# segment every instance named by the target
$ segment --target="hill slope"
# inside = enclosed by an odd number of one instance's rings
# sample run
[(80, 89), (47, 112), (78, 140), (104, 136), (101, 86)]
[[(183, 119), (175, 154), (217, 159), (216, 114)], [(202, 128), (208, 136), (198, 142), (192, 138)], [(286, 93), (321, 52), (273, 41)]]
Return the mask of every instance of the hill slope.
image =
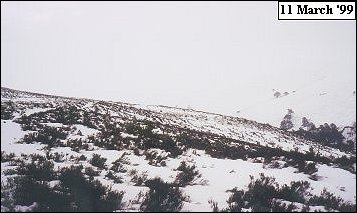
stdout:
[[(291, 132), (284, 131), (275, 127), (240, 118), (185, 109), (162, 106), (146, 106), (124, 103), (75, 98), (60, 97), (19, 91), (1, 87), (2, 120), (1, 124), (2, 170), (2, 194), (8, 194), (7, 199), (2, 196), (2, 210), (57, 209), (63, 207), (58, 200), (64, 203), (71, 199), (76, 205), (70, 207), (81, 209), (83, 203), (76, 195), (76, 187), (68, 184), (65, 177), (71, 165), (79, 168), (79, 175), (84, 185), (88, 180), (92, 187), (100, 184), (125, 193), (116, 197), (121, 203), (113, 206), (110, 210), (158, 210), (149, 198), (155, 194), (153, 188), (161, 183), (151, 179), (158, 177), (169, 183), (168, 187), (168, 197), (181, 190), (185, 200), (176, 195), (166, 210), (201, 211), (210, 211), (216, 201), (219, 209), (226, 208), (233, 211), (232, 206), (248, 210), (291, 208), (297, 210), (304, 210), (308, 207), (312, 210), (347, 210), (355, 208), (355, 153), (350, 153), (316, 143)], [(13, 195), (30, 193), (19, 189), (26, 188), (22, 179), (14, 187), (12, 178), (29, 176), (31, 181), (42, 180), (48, 194), (56, 188), (59, 192), (70, 189), (69, 197), (59, 198), (52, 194), (56, 199), (47, 200), (35, 196), (31, 199), (19, 200)], [(267, 182), (276, 188), (268, 193), (268, 197), (258, 199), (260, 195), (254, 193), (254, 187), (267, 176), (275, 178), (275, 182), (282, 187), (285, 183), (288, 188), (282, 189), (275, 185), (273, 179)], [(305, 181), (309, 186), (299, 191), (298, 199), (286, 197), (287, 192), (296, 190), (287, 186), (293, 181)], [(235, 186), (239, 190), (245, 190), (254, 196), (241, 196), (246, 202), (241, 204), (233, 199), (239, 192), (232, 190)], [(330, 206), (325, 201), (329, 199), (324, 189), (342, 198)], [(103, 202), (113, 202), (107, 193)], [(49, 170), (36, 171), (36, 165)], [(90, 210), (102, 207), (100, 202)], [(271, 189), (269, 184), (264, 184), (263, 189)], [(40, 175), (45, 172), (50, 174), (45, 178)], [(257, 199), (265, 202), (256, 202)]]

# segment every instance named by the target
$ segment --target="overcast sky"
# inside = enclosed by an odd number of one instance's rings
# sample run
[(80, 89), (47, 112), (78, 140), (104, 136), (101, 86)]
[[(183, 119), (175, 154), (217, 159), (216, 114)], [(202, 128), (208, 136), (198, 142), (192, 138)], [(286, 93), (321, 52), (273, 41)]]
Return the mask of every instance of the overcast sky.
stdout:
[(82, 97), (146, 104), (159, 104), (186, 107), (231, 115), (240, 107), (253, 103), (262, 98), (262, 94), (271, 93), (272, 89), (291, 91), (327, 77), (340, 83), (341, 87), (356, 87), (356, 21), (277, 21), (277, 2), (32, 2), (1, 2), (1, 86), (17, 89), (58, 95)]

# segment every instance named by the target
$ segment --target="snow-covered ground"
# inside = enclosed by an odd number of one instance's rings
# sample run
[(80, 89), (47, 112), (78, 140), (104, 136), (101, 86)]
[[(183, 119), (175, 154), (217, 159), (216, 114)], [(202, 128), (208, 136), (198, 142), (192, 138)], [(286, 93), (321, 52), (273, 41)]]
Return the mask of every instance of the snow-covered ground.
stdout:
[[(296, 173), (296, 169), (291, 167), (283, 168), (265, 168), (262, 163), (255, 163), (243, 160), (219, 159), (213, 158), (201, 151), (197, 150), (190, 150), (176, 159), (170, 158), (166, 160), (168, 166), (162, 167), (150, 166), (144, 156), (135, 156), (130, 150), (126, 156), (131, 164), (126, 166), (127, 170), (136, 169), (139, 174), (145, 172), (149, 178), (159, 177), (168, 182), (173, 182), (177, 174), (175, 170), (183, 160), (189, 164), (195, 164), (202, 175), (201, 180), (206, 182), (205, 184), (188, 186), (182, 188), (184, 192), (189, 198), (190, 202), (185, 202), (182, 211), (211, 211), (211, 207), (208, 201), (213, 200), (217, 202), (219, 207), (227, 207), (226, 201), (230, 194), (226, 191), (237, 187), (245, 190), (250, 181), (250, 175), (258, 178), (260, 173), (276, 178), (276, 181), (281, 185), (288, 184), (292, 181), (309, 181), (313, 189), (311, 193), (319, 195), (324, 188), (336, 195), (341, 196), (344, 200), (354, 202), (356, 194), (356, 175), (345, 170), (325, 165), (318, 165), (318, 171), (317, 175), (322, 177), (319, 181), (310, 180), (308, 175), (301, 173)], [(19, 125), (10, 121), (6, 121), (2, 120), (2, 135), (1, 139), (2, 151), (9, 153), (13, 152), (18, 156), (22, 153), (26, 154), (37, 153), (42, 153), (41, 149), (44, 145), (36, 144), (15, 144), (16, 140), (21, 138), (24, 134)], [(104, 178), (104, 172), (102, 175), (96, 178), (105, 184), (110, 185), (114, 189), (125, 191), (124, 201), (128, 204), (130, 200), (134, 200), (141, 190), (144, 194), (148, 189), (147, 187), (136, 186), (130, 181), (130, 177), (126, 175), (123, 176), (125, 182), (120, 184), (116, 184)], [(80, 154), (72, 151), (66, 147), (61, 147), (50, 150), (54, 152), (77, 156), (84, 154), (87, 158), (91, 158), (92, 154), (98, 154), (107, 159), (106, 165), (109, 165), (123, 154), (124, 151), (109, 150), (105, 150), (98, 148), (92, 151), (81, 151)], [(74, 163), (69, 160), (63, 163), (59, 163), (54, 167), (65, 167)], [(7, 168), (4, 163), (2, 171)]]
[[(158, 119), (164, 123), (179, 126), (200, 131), (210, 132), (230, 138), (264, 146), (274, 147), (275, 148), (279, 147), (287, 151), (293, 150), (297, 147), (300, 152), (308, 152), (311, 146), (315, 147), (317, 149), (314, 144), (306, 140), (286, 135), (279, 129), (271, 127), (265, 127), (255, 122), (248, 121), (233, 117), (209, 113), (185, 109), (161, 106), (154, 106), (137, 106), (136, 107), (145, 109), (159, 113), (157, 114)], [(338, 157), (346, 154), (338, 150), (327, 147), (319, 147), (321, 155), (326, 156), (332, 155)]]
[[(214, 158), (202, 151), (190, 149), (176, 158), (167, 157), (165, 166), (154, 166), (149, 164), (144, 155), (138, 156), (131, 150), (107, 150), (90, 144), (91, 149), (75, 152), (69, 147), (57, 147), (51, 148), (51, 153), (59, 153), (64, 155), (64, 162), (55, 162), (55, 168), (67, 167), (76, 163), (70, 157), (83, 155), (89, 160), (93, 154), (98, 154), (107, 159), (106, 164), (109, 169), (112, 162), (118, 159), (125, 153), (129, 163), (124, 166), (129, 171), (135, 169), (138, 174), (147, 174), (148, 178), (159, 177), (168, 182), (173, 182), (178, 174), (177, 168), (182, 160), (190, 165), (195, 165), (202, 175), (195, 183), (181, 188), (190, 199), (184, 203), (182, 211), (212, 211), (211, 206), (208, 201), (212, 200), (217, 202), (220, 208), (228, 207), (226, 202), (231, 193), (226, 191), (235, 188), (242, 189), (247, 189), (251, 176), (258, 178), (260, 173), (273, 177), (280, 185), (288, 184), (292, 181), (308, 181), (311, 185), (313, 195), (320, 195), (324, 188), (347, 201), (355, 203), (356, 199), (356, 175), (346, 170), (329, 165), (316, 163), (318, 180), (310, 180), (310, 175), (297, 172), (297, 169), (289, 166), (282, 168), (269, 168), (261, 162), (255, 162), (250, 159), (246, 160), (239, 159), (235, 160)], [(312, 142), (291, 135), (274, 127), (243, 119), (198, 111), (161, 106), (146, 106), (107, 102), (103, 104), (97, 101), (73, 99), (63, 99), (52, 97), (45, 97), (21, 93), (7, 99), (15, 102), (19, 100), (31, 103), (49, 103), (61, 106), (66, 101), (86, 110), (90, 111), (97, 107), (100, 114), (114, 116), (117, 122), (124, 122), (129, 119), (157, 121), (163, 125), (169, 125), (217, 135), (243, 142), (260, 146), (279, 147), (287, 151), (297, 149), (304, 154), (312, 147), (317, 148), (318, 146)], [(22, 131), (21, 126), (13, 120), (1, 120), (1, 150), (7, 153), (14, 153), (18, 158), (22, 154), (45, 154), (44, 145), (39, 143), (25, 144), (16, 143), (29, 131)], [(100, 180), (103, 184), (111, 186), (115, 190), (125, 190), (124, 200), (127, 210), (131, 209), (138, 210), (138, 204), (133, 203), (140, 192), (144, 193), (148, 191), (148, 187), (142, 186), (135, 186), (128, 173), (117, 174), (123, 178), (124, 183), (115, 183), (104, 176), (107, 172), (103, 171), (96, 179)], [(100, 131), (80, 124), (68, 125), (75, 130), (70, 132), (67, 139), (85, 139), (89, 136), (98, 134)], [(320, 155), (338, 157), (351, 155), (338, 150), (327, 147), (319, 147)], [(283, 102), (289, 102), (289, 98), (294, 99), (295, 93), (285, 97), (274, 100), (277, 109), (286, 107)], [(35, 107), (25, 111), (26, 115), (42, 112), (53, 108)], [(1, 163), (2, 180), (7, 178), (3, 175), (5, 170), (13, 168), (7, 163)], [(121, 137), (130, 140), (139, 137), (122, 131)], [(60, 123), (41, 123), (46, 126), (56, 127), (67, 126)], [(155, 151), (166, 157), (167, 152), (157, 149), (151, 149), (145, 151)], [(321, 114), (312, 113), (310, 119), (314, 119), (313, 115), (323, 116), (327, 107), (322, 109)], [(160, 128), (156, 128), (152, 131), (158, 134), (164, 133)], [(355, 111), (351, 110), (346, 115), (346, 122), (350, 117), (350, 112), (355, 115)], [(321, 206), (311, 207), (311, 210), (323, 210)], [(81, 163), (85, 166), (91, 166), (88, 161)], [(332, 115), (326, 119), (334, 119)], [(299, 108), (293, 109), (299, 113)], [(259, 117), (263, 120), (269, 117)]]
[(27, 133), (23, 131), (22, 130), (20, 124), (14, 123), (13, 121), (7, 120), (1, 120), (1, 149), (2, 151), (6, 151), (8, 153), (14, 153), (19, 156), (21, 153), (26, 154), (31, 154), (35, 153), (39, 154), (43, 154), (42, 148), (46, 146), (39, 144), (41, 143), (27, 144), (22, 144), (16, 143)]

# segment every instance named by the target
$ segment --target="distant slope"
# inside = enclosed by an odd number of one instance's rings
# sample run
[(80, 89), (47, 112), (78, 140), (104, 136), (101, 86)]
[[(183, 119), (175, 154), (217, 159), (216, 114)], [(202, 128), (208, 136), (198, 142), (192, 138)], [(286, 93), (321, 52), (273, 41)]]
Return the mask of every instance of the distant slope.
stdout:
[(315, 82), (314, 82), (296, 90), (288, 90), (288, 95), (284, 96), (283, 94), (286, 90), (278, 90), (283, 96), (279, 98), (274, 98), (273, 92), (265, 97), (265, 100), (258, 102), (240, 110), (238, 116), (264, 123), (268, 123), (277, 127), (280, 127), (280, 123), (287, 112), (287, 109), (291, 109), (295, 112), (294, 124), (295, 124), (294, 128), (298, 129), (301, 125), (301, 120), (303, 116), (311, 120), (317, 126), (326, 123), (334, 123), (340, 127), (349, 126), (356, 121), (356, 86), (348, 83), (339, 82), (329, 78), (324, 78)]

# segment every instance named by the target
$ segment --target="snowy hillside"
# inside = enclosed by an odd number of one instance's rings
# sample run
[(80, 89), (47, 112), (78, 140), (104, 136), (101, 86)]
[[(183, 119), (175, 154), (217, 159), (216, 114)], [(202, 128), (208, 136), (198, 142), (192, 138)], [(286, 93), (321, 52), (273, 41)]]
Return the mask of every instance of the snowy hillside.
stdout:
[[(210, 113), (164, 106), (150, 106), (76, 98), (70, 98), (24, 92), (1, 87), (1, 147), (2, 211), (49, 210), (68, 211), (72, 210), (107, 211), (139, 211), (209, 211), (216, 210), (235, 211), (239, 210), (252, 211), (272, 210), (301, 211), (356, 211), (356, 165), (355, 150), (338, 149), (309, 140), (301, 135), (250, 120)], [(278, 100), (287, 100), (287, 96)], [(72, 180), (78, 180), (74, 185)]]
[(333, 123), (342, 128), (346, 126), (351, 126), (356, 120), (356, 89), (355, 82), (347, 82), (349, 83), (326, 77), (312, 82), (305, 85), (300, 88), (288, 90), (278, 90), (270, 91), (260, 97), (265, 97), (250, 105), (242, 108), (238, 114), (238, 116), (264, 123), (268, 123), (277, 127), (280, 127), (280, 123), (286, 114), (288, 109), (292, 109), (294, 112), (294, 128), (297, 129), (302, 126), (302, 118), (305, 117), (318, 126), (325, 123)]

